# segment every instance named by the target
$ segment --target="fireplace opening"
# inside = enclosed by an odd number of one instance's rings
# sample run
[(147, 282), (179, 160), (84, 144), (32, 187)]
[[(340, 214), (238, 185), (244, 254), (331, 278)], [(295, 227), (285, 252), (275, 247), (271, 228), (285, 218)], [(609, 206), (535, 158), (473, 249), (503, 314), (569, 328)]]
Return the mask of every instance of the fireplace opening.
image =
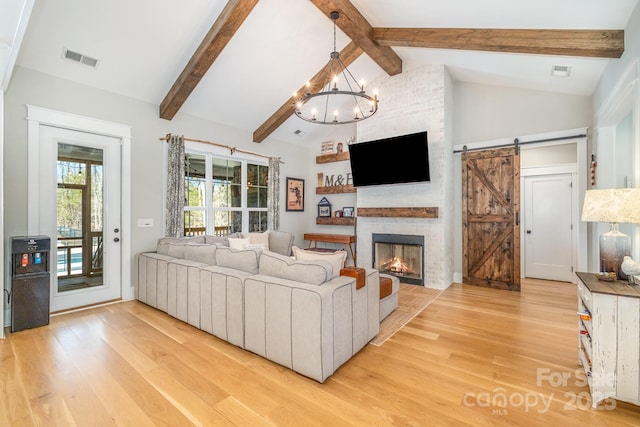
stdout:
[(391, 234), (378, 234), (374, 233), (372, 236), (373, 245), (373, 267), (381, 273), (389, 274), (398, 277), (402, 283), (424, 285), (423, 273), (424, 241), (424, 236)]

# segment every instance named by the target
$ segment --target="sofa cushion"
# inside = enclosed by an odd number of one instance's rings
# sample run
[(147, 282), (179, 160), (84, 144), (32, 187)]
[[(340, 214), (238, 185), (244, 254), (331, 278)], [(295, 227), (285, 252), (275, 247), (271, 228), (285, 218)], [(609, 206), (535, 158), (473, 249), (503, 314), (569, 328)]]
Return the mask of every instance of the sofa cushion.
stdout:
[(215, 252), (216, 254), (217, 245), (213, 244), (190, 243), (183, 246), (184, 255), (184, 259), (189, 260), (200, 262), (207, 265), (216, 265), (216, 259)]
[(248, 238), (228, 238), (229, 243), (229, 247), (233, 249), (245, 249), (245, 248), (250, 242)]
[(346, 251), (338, 251), (329, 253), (327, 252), (320, 252), (303, 250), (293, 245), (293, 251), (294, 255), (297, 260), (320, 260), (328, 262), (331, 264), (333, 272), (331, 278), (338, 277), (340, 273), (340, 271), (343, 267), (347, 256)]
[(231, 268), (247, 272), (253, 274), (257, 274), (260, 255), (263, 251), (259, 249), (236, 249), (229, 247), (218, 247), (216, 250), (216, 262), (218, 266)]
[(184, 250), (185, 244), (183, 243), (168, 243), (166, 246), (167, 255), (176, 258), (184, 259)]
[(263, 252), (260, 258), (259, 274), (269, 276), (315, 285), (320, 285), (328, 281), (332, 278), (333, 272), (331, 263), (321, 260), (298, 261), (290, 257), (272, 252)]
[(218, 244), (224, 246), (229, 246), (228, 236), (221, 236), (205, 235), (204, 238), (205, 239), (205, 243), (210, 244)]
[(269, 230), (268, 235), (268, 250), (279, 254), (287, 256), (291, 255), (292, 251), (292, 247), (294, 239), (294, 235), (291, 233), (273, 230)]
[[(178, 246), (184, 245), (188, 243), (205, 243), (205, 236), (194, 236), (192, 237), (186, 237), (176, 238), (166, 237), (158, 239), (157, 247), (157, 251), (159, 254), (172, 256), (174, 257), (183, 258), (183, 250)], [(171, 248), (174, 254), (174, 255), (169, 254), (170, 245), (176, 245), (175, 247)]]

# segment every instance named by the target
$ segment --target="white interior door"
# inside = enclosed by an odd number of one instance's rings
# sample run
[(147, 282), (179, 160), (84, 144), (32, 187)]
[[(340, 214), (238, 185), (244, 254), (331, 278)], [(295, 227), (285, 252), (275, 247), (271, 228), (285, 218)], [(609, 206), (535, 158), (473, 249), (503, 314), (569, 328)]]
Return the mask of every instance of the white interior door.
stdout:
[[(50, 308), (52, 312), (90, 305), (121, 298), (121, 140), (117, 138), (41, 125), (40, 136), (40, 232), (51, 237), (50, 259), (56, 259), (56, 263), (51, 262), (51, 303)], [(83, 209), (86, 220), (60, 219), (73, 203), (59, 204), (63, 197), (79, 198), (83, 190), (94, 193), (89, 197), (101, 199), (99, 203)], [(84, 187), (78, 183), (85, 183), (83, 174), (93, 176), (93, 187)], [(74, 158), (65, 169), (59, 162), (59, 154), (66, 158)], [(72, 237), (82, 235), (91, 241), (84, 246)], [(79, 281), (83, 275), (92, 280), (90, 284)], [(69, 278), (78, 280), (75, 286), (67, 286)], [(72, 179), (74, 168), (79, 179)], [(92, 269), (87, 269), (90, 264), (95, 264)], [(101, 164), (98, 169), (93, 166)], [(84, 270), (92, 272), (83, 274)]]
[(572, 177), (569, 173), (550, 175), (525, 177), (524, 187), (525, 213), (524, 221), (525, 277), (571, 282), (573, 277), (572, 212)]

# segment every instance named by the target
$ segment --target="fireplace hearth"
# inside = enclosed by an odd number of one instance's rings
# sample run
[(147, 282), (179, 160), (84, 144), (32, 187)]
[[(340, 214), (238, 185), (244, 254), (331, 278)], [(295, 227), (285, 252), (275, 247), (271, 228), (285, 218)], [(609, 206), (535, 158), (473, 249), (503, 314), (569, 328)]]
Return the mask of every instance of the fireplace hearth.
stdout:
[(424, 285), (423, 273), (424, 257), (424, 236), (395, 234), (382, 234), (372, 233), (373, 261), (373, 267), (381, 273), (393, 275), (399, 278), (402, 283), (420, 285)]

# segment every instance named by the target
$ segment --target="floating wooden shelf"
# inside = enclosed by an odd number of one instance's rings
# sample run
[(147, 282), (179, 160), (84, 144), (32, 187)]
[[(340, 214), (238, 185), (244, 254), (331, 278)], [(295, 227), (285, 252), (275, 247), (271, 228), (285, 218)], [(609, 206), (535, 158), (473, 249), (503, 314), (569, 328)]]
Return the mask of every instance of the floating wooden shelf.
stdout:
[(357, 216), (366, 217), (393, 217), (416, 218), (438, 218), (438, 207), (414, 207), (392, 208), (358, 208), (357, 210)]
[(349, 152), (345, 151), (346, 152), (328, 154), (316, 156), (316, 162), (317, 164), (324, 163), (328, 163), (340, 161), (349, 160), (350, 159)]
[(355, 226), (355, 217), (316, 217), (316, 225), (332, 225), (351, 226)]
[(336, 186), (332, 186), (316, 187), (316, 194), (330, 194), (351, 193), (356, 193), (356, 188), (352, 185), (338, 185)]

